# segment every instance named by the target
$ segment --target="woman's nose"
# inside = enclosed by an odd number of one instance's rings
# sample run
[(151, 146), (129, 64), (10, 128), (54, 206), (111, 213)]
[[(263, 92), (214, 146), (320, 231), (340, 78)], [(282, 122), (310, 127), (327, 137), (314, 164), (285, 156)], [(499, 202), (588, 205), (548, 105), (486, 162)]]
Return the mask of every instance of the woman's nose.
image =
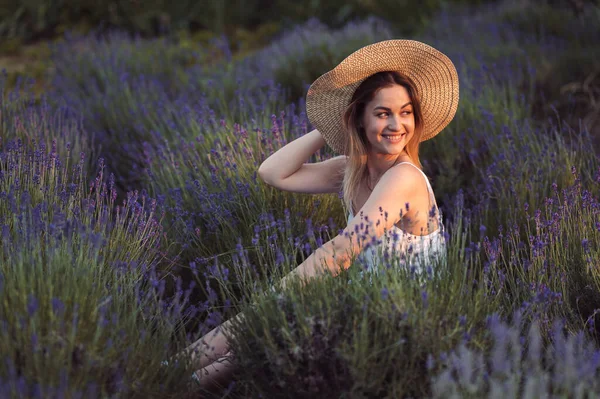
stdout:
[(398, 130), (399, 125), (400, 125), (395, 116), (394, 117), (388, 118), (389, 123), (388, 125), (388, 129), (391, 130), (395, 131)]

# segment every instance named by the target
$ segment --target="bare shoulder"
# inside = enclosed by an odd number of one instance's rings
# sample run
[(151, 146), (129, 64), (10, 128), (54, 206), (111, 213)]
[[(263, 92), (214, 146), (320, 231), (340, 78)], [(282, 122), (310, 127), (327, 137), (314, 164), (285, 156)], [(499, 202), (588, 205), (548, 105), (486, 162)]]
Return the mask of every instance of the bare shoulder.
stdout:
[(392, 196), (394, 192), (401, 192), (406, 195), (411, 193), (420, 187), (426, 184), (422, 173), (416, 166), (405, 163), (401, 163), (391, 168), (385, 172), (380, 181), (386, 190), (384, 191), (391, 191)]
[(385, 232), (393, 228), (401, 219), (406, 211), (405, 204), (410, 203), (414, 203), (420, 191), (420, 185), (425, 184), (421, 172), (413, 166), (405, 164), (399, 164), (387, 170), (376, 185), (365, 203), (356, 213), (357, 217), (353, 218), (348, 224), (343, 234), (349, 234), (361, 228), (361, 224), (365, 221), (374, 223), (372, 228), (368, 230), (369, 234), (380, 238)]

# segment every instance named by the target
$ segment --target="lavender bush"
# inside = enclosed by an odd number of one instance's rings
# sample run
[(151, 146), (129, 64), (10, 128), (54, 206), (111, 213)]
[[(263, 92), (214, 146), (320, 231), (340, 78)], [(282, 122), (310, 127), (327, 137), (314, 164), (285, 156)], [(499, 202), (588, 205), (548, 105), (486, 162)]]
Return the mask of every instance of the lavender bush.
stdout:
[[(487, 257), (483, 271), (483, 279), (487, 280), (493, 294), (503, 297), (503, 308), (508, 309), (516, 303), (523, 303), (524, 315), (538, 317), (542, 333), (548, 332), (553, 321), (559, 317), (564, 318), (571, 330), (576, 331), (585, 325), (590, 327), (590, 332), (595, 334), (594, 322), (596, 309), (600, 307), (600, 290), (597, 265), (600, 260), (600, 225), (597, 221), (600, 210), (598, 199), (591, 191), (583, 187), (574, 167), (572, 173), (576, 179), (573, 185), (560, 190), (558, 184), (553, 184), (554, 195), (545, 199), (543, 208), (530, 212), (527, 204), (524, 205), (526, 226), (522, 227), (512, 224), (496, 238), (484, 241), (484, 247)], [(600, 181), (600, 167), (596, 175), (597, 182), (591, 190), (597, 192)]]
[(550, 341), (547, 345), (540, 333), (538, 322), (524, 323), (520, 314), (516, 313), (509, 324), (496, 315), (491, 315), (488, 320), (488, 328), (490, 332), (492, 343), (490, 350), (483, 351), (462, 343), (448, 355), (444, 353), (444, 371), (432, 377), (433, 398), (536, 398), (545, 397), (549, 398), (572, 397), (580, 398), (596, 396), (599, 390), (598, 377), (600, 370), (600, 350), (581, 332), (574, 334), (565, 334), (564, 327), (558, 320), (553, 324)]
[(389, 23), (379, 18), (371, 17), (359, 22), (350, 22), (340, 29), (334, 30), (329, 28), (314, 18), (286, 32), (277, 40), (253, 56), (264, 70), (265, 74), (272, 77), (284, 86), (289, 93), (291, 99), (304, 97), (308, 86), (325, 71), (332, 69), (349, 54), (370, 43), (392, 38), (392, 31)]
[[(254, 234), (253, 227), (259, 215), (256, 211), (281, 205), (281, 212), (287, 206), (293, 205), (295, 210), (305, 212), (307, 217), (317, 217), (322, 221), (327, 221), (329, 213), (312, 206), (320, 201), (307, 196), (301, 198), (275, 190), (263, 184), (249, 184), (258, 178), (256, 172), (261, 161), (279, 147), (307, 132), (307, 121), (304, 115), (297, 116), (293, 106), (288, 108), (289, 115), (283, 111), (278, 118), (274, 114), (268, 129), (237, 124), (228, 127), (224, 120), (215, 138), (201, 136), (192, 141), (181, 140), (178, 146), (173, 147), (166, 143), (155, 150), (147, 146), (145, 152), (148, 167), (147, 172), (151, 190), (168, 206), (169, 215), (178, 226), (176, 233), (187, 235), (188, 239), (198, 239), (197, 245), (203, 245), (202, 254), (221, 253), (235, 246), (236, 242), (224, 241), (224, 237), (239, 238), (249, 238)], [(333, 207), (338, 207), (334, 198), (322, 196)], [(322, 156), (318, 154), (313, 158), (320, 160)]]
[[(199, 227), (203, 235), (200, 243), (213, 251), (224, 252), (237, 242), (223, 241), (222, 237), (249, 239), (253, 234), (251, 226), (255, 223), (257, 214), (252, 209), (265, 209), (266, 205), (278, 210), (276, 217), (283, 216), (283, 211), (296, 197), (276, 192), (262, 185), (251, 185), (245, 182), (256, 180), (256, 171), (261, 162), (276, 149), (306, 132), (308, 122), (303, 114), (298, 114), (294, 105), (284, 111), (270, 114), (268, 123), (256, 120), (231, 123), (229, 119), (223, 118), (212, 134), (203, 133), (207, 121), (198, 121), (193, 128), (181, 134), (176, 148), (172, 148), (167, 141), (159, 146), (146, 145), (146, 157), (151, 186), (155, 192), (181, 204), (183, 218), (177, 218), (187, 226), (186, 231), (193, 232), (192, 237), (196, 236), (195, 229)], [(308, 64), (315, 61), (310, 54), (330, 43), (329, 47), (334, 48), (336, 43), (346, 42), (350, 39), (366, 42), (375, 37), (376, 33), (365, 34), (371, 31), (377, 32), (370, 23), (352, 25), (340, 32), (330, 33), (326, 41), (318, 32), (328, 30), (316, 22), (310, 23), (287, 34), (278, 42), (253, 57), (251, 63), (261, 70), (257, 76), (268, 76), (276, 74), (275, 69), (284, 67), (289, 71), (299, 69), (289, 67), (290, 62)], [(294, 211), (307, 211), (307, 205), (314, 202), (307, 198), (294, 206)], [(329, 196), (319, 203), (330, 209), (338, 207)], [(196, 209), (198, 224), (193, 226), (194, 216), (187, 218), (190, 209)], [(322, 212), (315, 222), (321, 224), (330, 218)], [(304, 37), (303, 46), (296, 44), (295, 48), (288, 44), (295, 43), (299, 35)], [(327, 65), (333, 66), (336, 58), (326, 60)], [(303, 218), (318, 216), (304, 213)], [(265, 114), (271, 110), (262, 108), (261, 113)], [(266, 196), (271, 197), (270, 204), (265, 202)], [(343, 53), (337, 48), (337, 59)], [(299, 59), (299, 54), (305, 54), (305, 59)], [(320, 154), (313, 160), (321, 160)], [(226, 227), (231, 234), (223, 232)], [(243, 81), (248, 85), (252, 82)]]
[(2, 71), (0, 78), (0, 138), (3, 143), (19, 139), (28, 144), (43, 143), (46, 148), (51, 148), (53, 141), (57, 143), (56, 147), (59, 157), (65, 159), (67, 148), (74, 154), (79, 154), (85, 150), (89, 158), (96, 159), (98, 150), (92, 144), (93, 139), (89, 133), (84, 131), (81, 119), (74, 110), (64, 105), (56, 107), (51, 104), (51, 100), (44, 94), (37, 101), (32, 92), (34, 82), (21, 79), (17, 85), (10, 91), (7, 87), (7, 71)]
[(147, 142), (154, 145), (165, 140), (174, 141), (178, 134), (190, 139), (206, 133), (211, 134), (218, 125), (220, 116), (239, 116), (238, 108), (249, 121), (266, 109), (277, 109), (282, 103), (278, 87), (271, 81), (259, 81), (261, 90), (257, 92), (240, 85), (245, 75), (254, 77), (252, 69), (232, 66), (228, 45), (216, 43), (214, 51), (205, 51), (171, 43), (164, 38), (150, 41), (132, 40), (121, 34), (112, 34), (102, 40), (92, 35), (70, 37), (53, 49), (53, 61), (56, 67), (53, 98), (59, 98), (83, 115), (85, 128), (96, 136), (96, 145), (102, 145), (102, 154), (113, 168), (124, 189), (139, 187), (144, 166), (140, 144)]
[(96, 179), (88, 186), (85, 177), (83, 152), (79, 163), (72, 165), (58, 157), (57, 142), (49, 149), (43, 143), (30, 147), (19, 140), (6, 142), (0, 152), (0, 228), (2, 232), (0, 251), (0, 349), (3, 359), (0, 369), (0, 391), (3, 397), (91, 397), (164, 392), (166, 385), (177, 391), (173, 381), (183, 378), (181, 369), (168, 372), (164, 380), (155, 378), (161, 374), (159, 359), (167, 357), (172, 337), (182, 334), (178, 330), (185, 318), (184, 305), (191, 292), (180, 290), (173, 299), (164, 295), (164, 276), (155, 269), (161, 254), (159, 243), (162, 230), (155, 200), (133, 193), (120, 205), (115, 204), (114, 180), (103, 176), (103, 164)]
[[(575, 137), (574, 148), (581, 148), (577, 136), (592, 132), (594, 126), (588, 123), (587, 128), (569, 115), (585, 108), (585, 104), (577, 104), (570, 99), (570, 105), (561, 116), (562, 120), (557, 120), (552, 98), (545, 97), (541, 85), (550, 82), (554, 86), (577, 83), (565, 79), (565, 73), (556, 70), (555, 65), (562, 63), (572, 71), (574, 67), (584, 69), (595, 64), (596, 52), (581, 50), (589, 56), (571, 59), (567, 56), (570, 50), (576, 48), (598, 36), (597, 13), (592, 5), (587, 5), (585, 14), (575, 16), (570, 11), (535, 2), (525, 1), (521, 2), (503, 1), (480, 6), (475, 9), (465, 6), (444, 7), (420, 38), (447, 53), (457, 66), (461, 85), (461, 103), (454, 121), (444, 132), (450, 132), (423, 146), (426, 169), (430, 170), (443, 190), (442, 197), (446, 192), (453, 193), (455, 184), (473, 187), (472, 193), (466, 192), (467, 203), (473, 206), (479, 202), (480, 185), (487, 184), (476, 172), (494, 165), (494, 156), (505, 157), (506, 140), (505, 135), (507, 129), (514, 131), (515, 121), (525, 129), (524, 135), (540, 130), (533, 137), (544, 148), (549, 139), (544, 136), (560, 134), (566, 142)], [(549, 187), (553, 180), (564, 180), (556, 178), (545, 181), (540, 198), (550, 194)], [(547, 29), (543, 24), (549, 24), (557, 18), (564, 22), (553, 29)], [(540, 102), (548, 109), (546, 114), (539, 113)], [(578, 170), (585, 174), (589, 167), (578, 164)], [(577, 158), (582, 154), (589, 156), (589, 151), (577, 152)], [(528, 21), (526, 29), (517, 21)], [(553, 15), (550, 19), (540, 18), (540, 15)], [(519, 149), (514, 147), (512, 155), (519, 154)], [(546, 117), (554, 121), (549, 127)], [(533, 186), (529, 192), (539, 193)], [(539, 30), (538, 34), (531, 34), (531, 30)], [(560, 102), (567, 102), (566, 96)]]

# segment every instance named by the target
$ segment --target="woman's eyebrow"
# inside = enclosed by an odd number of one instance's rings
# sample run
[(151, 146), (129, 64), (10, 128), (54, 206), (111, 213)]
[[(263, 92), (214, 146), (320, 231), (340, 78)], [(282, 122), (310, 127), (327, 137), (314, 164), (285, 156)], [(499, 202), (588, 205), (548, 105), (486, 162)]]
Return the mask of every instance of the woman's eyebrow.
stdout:
[[(381, 106), (377, 106), (373, 108), (375, 109), (373, 110), (382, 109), (387, 111), (391, 111), (391, 109), (387, 107)], [(400, 109), (402, 109), (407, 106), (412, 104), (413, 103), (409, 102), (400, 107)]]

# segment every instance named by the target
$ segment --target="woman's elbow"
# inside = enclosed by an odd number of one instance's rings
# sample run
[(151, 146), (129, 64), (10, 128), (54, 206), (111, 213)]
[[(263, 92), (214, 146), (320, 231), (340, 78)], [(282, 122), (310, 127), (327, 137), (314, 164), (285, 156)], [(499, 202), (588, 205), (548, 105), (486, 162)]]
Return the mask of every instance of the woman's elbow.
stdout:
[(264, 163), (259, 166), (257, 173), (261, 180), (265, 183), (269, 185), (273, 185), (273, 174), (269, 172), (267, 168), (264, 167)]

